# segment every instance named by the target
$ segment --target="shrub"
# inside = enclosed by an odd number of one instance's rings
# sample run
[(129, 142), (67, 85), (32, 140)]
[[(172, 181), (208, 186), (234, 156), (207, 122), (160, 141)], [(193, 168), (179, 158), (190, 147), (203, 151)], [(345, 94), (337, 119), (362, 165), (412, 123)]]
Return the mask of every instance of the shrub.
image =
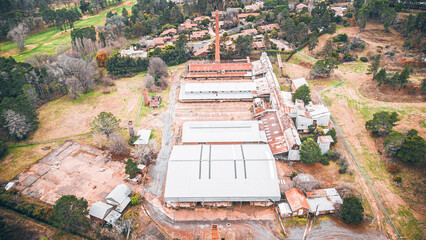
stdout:
[(133, 145), (133, 143), (140, 137), (138, 136), (134, 136), (129, 139), (129, 144)]
[(321, 157), (320, 162), (321, 164), (325, 165), (329, 165), (329, 161), (328, 157), (324, 155), (324, 156)]
[(347, 12), (344, 16), (348, 18), (352, 18), (353, 16), (352, 12)]
[(298, 175), (298, 173), (293, 171), (291, 175), (291, 179), (292, 179)]
[(343, 34), (338, 34), (338, 36), (334, 37), (333, 40), (335, 42), (347, 42), (348, 38), (347, 34), (345, 33)]
[(362, 57), (359, 59), (363, 62), (368, 62), (368, 58), (364, 57)]
[(402, 182), (402, 178), (399, 176), (395, 176), (393, 179), (395, 182), (400, 183)]
[(398, 165), (392, 164), (387, 166), (387, 171), (391, 173), (398, 173), (400, 171), (400, 167)]
[(347, 166), (343, 166), (343, 167), (339, 169), (339, 173), (341, 174), (345, 174), (347, 171)]
[(137, 205), (141, 203), (141, 199), (142, 199), (141, 195), (138, 193), (133, 193), (132, 197), (131, 198), (131, 205)]

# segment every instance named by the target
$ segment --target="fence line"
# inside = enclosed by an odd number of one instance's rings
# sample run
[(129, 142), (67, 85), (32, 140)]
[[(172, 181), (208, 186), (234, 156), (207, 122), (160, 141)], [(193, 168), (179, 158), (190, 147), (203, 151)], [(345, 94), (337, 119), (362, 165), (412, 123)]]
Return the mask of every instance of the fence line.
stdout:
[[(367, 183), (380, 207), (385, 216), (387, 220), (391, 225), (394, 231), (396, 236), (398, 239), (402, 239), (402, 238), (395, 225), (394, 224), (387, 211), (374, 188), (370, 180), (352, 149), (340, 128), (337, 123), (337, 122), (333, 116), (331, 114), (331, 118), (337, 131), (338, 131), (344, 141), (345, 146), (354, 160), (357, 166), (361, 172), (367, 182)], [(320, 92), (320, 98), (324, 105), (327, 106), (327, 105), (322, 96), (323, 93), (330, 90), (335, 87), (339, 86), (345, 82), (342, 77), (338, 76), (340, 75), (335, 74), (335, 76), (341, 81), (325, 89)]]

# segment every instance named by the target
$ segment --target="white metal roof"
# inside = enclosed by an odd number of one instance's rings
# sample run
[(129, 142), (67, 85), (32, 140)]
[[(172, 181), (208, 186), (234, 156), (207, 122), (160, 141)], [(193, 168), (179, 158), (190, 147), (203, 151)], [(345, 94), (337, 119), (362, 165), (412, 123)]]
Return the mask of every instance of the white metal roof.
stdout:
[(244, 142), (248, 143), (267, 142), (266, 136), (264, 131), (259, 130), (259, 121), (193, 121), (191, 122), (184, 122), (182, 130), (182, 143), (205, 143), (220, 142), (237, 143)]
[(287, 214), (291, 214), (292, 212), (290, 207), (288, 203), (282, 202), (284, 203), (280, 203), (278, 206), (280, 214), (280, 215)]
[(92, 204), (89, 211), (89, 215), (103, 220), (113, 207), (113, 206), (110, 205), (100, 201)]
[(215, 99), (250, 99), (254, 97), (254, 91), (256, 91), (256, 84), (253, 82), (235, 82), (231, 83), (188, 83), (182, 86), (180, 90), (179, 97), (180, 100), (194, 100), (198, 99), (202, 100)]
[(151, 130), (140, 130), (136, 133), (138, 134), (136, 135), (140, 137), (133, 143), (136, 145), (143, 144), (147, 144), (150, 138), (151, 134)]
[(120, 204), (120, 205), (117, 206), (116, 211), (119, 211), (117, 212), (122, 213), (128, 205), (129, 204), (131, 200), (130, 197), (126, 197)]
[(307, 202), (308, 202), (310, 208), (310, 212), (314, 213), (324, 211), (334, 211), (335, 209), (332, 202), (330, 201), (325, 197), (320, 197), (322, 198), (307, 198)]
[(172, 151), (168, 165), (167, 178), (165, 189), (164, 198), (165, 202), (192, 202), (233, 201), (267, 201), (270, 199), (274, 201), (279, 201), (281, 197), (280, 192), (275, 161), (268, 145), (264, 144), (246, 144), (242, 145), (187, 145), (175, 146)]
[(114, 225), (121, 216), (121, 214), (114, 210), (113, 210), (106, 216), (105, 221), (108, 223)]
[(129, 195), (131, 193), (131, 189), (125, 184), (119, 184), (121, 185), (117, 185), (106, 198), (106, 201), (109, 203), (114, 205), (118, 205), (122, 203)]
[(309, 88), (309, 86), (305, 78), (300, 78), (292, 80), (293, 83), (296, 88), (297, 89), (302, 86), (305, 85), (307, 85)]
[(327, 195), (328, 198), (335, 204), (343, 204), (343, 201), (341, 197), (340, 196), (340, 195), (335, 188), (325, 188), (327, 189), (323, 189), (326, 191)]

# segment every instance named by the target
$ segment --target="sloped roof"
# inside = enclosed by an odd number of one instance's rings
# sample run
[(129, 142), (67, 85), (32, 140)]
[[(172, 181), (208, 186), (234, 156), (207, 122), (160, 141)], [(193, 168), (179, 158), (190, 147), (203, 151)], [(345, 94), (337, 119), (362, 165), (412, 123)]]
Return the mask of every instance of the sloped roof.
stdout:
[(250, 63), (224, 63), (220, 64), (193, 64), (189, 65), (189, 70), (190, 72), (195, 71), (213, 71), (218, 72), (223, 70), (228, 71), (238, 70), (245, 71), (251, 71), (252, 69), (252, 64)]
[(323, 143), (330, 143), (334, 142), (333, 138), (329, 135), (326, 135), (322, 136), (318, 136), (318, 142)]
[(113, 201), (119, 204), (120, 204), (128, 197), (131, 192), (131, 189), (125, 184), (119, 184), (121, 185), (117, 185), (106, 198), (108, 200)]
[(309, 86), (305, 78), (300, 78), (292, 80), (293, 83), (296, 88), (297, 89), (302, 86), (305, 85), (307, 85), (309, 88)]
[(296, 188), (293, 188), (285, 192), (285, 195), (287, 199), (287, 201), (291, 208), (293, 212), (296, 211), (297, 211), (302, 208), (309, 209), (309, 205), (307, 201), (305, 196), (301, 190)]
[(136, 144), (147, 144), (150, 138), (151, 132), (151, 130), (139, 130), (137, 134), (138, 137), (139, 135), (139, 138), (133, 143)]
[(114, 225), (121, 216), (121, 214), (114, 210), (113, 209), (110, 213), (110, 214), (107, 215), (105, 219), (106, 222), (112, 225)]
[(308, 203), (310, 208), (310, 212), (315, 213), (317, 210), (318, 212), (325, 211), (334, 211), (335, 209), (332, 202), (330, 202), (327, 198), (323, 197), (319, 198), (308, 198), (307, 201)]
[(100, 201), (92, 204), (89, 211), (89, 215), (100, 219), (103, 220), (112, 209), (114, 207), (110, 205)]
[(292, 212), (290, 207), (288, 203), (280, 203), (278, 206), (280, 214), (282, 215), (283, 214), (291, 214)]

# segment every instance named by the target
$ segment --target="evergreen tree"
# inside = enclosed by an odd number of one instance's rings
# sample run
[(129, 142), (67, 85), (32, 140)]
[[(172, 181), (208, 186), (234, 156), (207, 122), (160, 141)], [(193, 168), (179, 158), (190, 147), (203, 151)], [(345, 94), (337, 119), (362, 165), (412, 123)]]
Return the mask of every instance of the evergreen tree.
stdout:
[(324, 57), (324, 61), (325, 60), (331, 56), (333, 49), (332, 40), (330, 37), (326, 42), (320, 54), (321, 55)]
[(398, 81), (399, 79), (399, 86), (400, 84), (399, 91), (408, 81), (408, 80), (410, 73), (410, 69), (408, 65), (407, 64), (404, 68), (404, 69), (399, 76)]
[(310, 37), (309, 40), (308, 48), (310, 52), (312, 52), (318, 44), (319, 40), (318, 42), (318, 36), (317, 32), (313, 32)]
[(389, 113), (391, 112), (382, 111), (378, 112), (373, 115), (373, 119), (366, 122), (366, 128), (367, 130), (371, 130), (373, 135), (386, 135), (390, 133), (395, 125), (395, 122), (399, 121), (398, 114), (395, 112)]
[(425, 159), (426, 155), (426, 143), (424, 139), (420, 136), (417, 135), (413, 136), (407, 136), (407, 137), (401, 147), (397, 155), (402, 161), (408, 164), (413, 164), (422, 165)]
[(292, 97), (292, 100), (295, 101), (297, 99), (304, 101), (304, 103), (305, 105), (309, 103), (311, 101), (310, 94), (310, 90), (309, 86), (305, 85), (302, 85), (296, 90)]
[(73, 195), (64, 195), (55, 202), (54, 209), (54, 225), (61, 229), (73, 232), (80, 232), (85, 230), (89, 225), (89, 219), (87, 218), (88, 210), (87, 212), (88, 205), (87, 201), (82, 198), (79, 199)]
[(377, 74), (375, 79), (376, 79), (378, 83), (377, 86), (379, 87), (383, 85), (383, 84), (387, 82), (386, 81), (387, 76), (386, 69), (384, 68), (380, 70), (378, 74)]
[(379, 54), (376, 55), (372, 57), (371, 58), (370, 67), (369, 65), (368, 71), (373, 74), (373, 76), (372, 80), (374, 80), (378, 71), (378, 70), (380, 66), (381, 55)]
[(315, 141), (311, 138), (309, 138), (302, 142), (300, 152), (300, 158), (303, 163), (308, 164), (312, 164), (320, 161), (321, 157), (321, 151), (319, 147)]
[(347, 197), (343, 199), (343, 204), (340, 216), (343, 221), (349, 224), (359, 224), (362, 222), (364, 209), (361, 202), (357, 197), (353, 196), (349, 197)]

